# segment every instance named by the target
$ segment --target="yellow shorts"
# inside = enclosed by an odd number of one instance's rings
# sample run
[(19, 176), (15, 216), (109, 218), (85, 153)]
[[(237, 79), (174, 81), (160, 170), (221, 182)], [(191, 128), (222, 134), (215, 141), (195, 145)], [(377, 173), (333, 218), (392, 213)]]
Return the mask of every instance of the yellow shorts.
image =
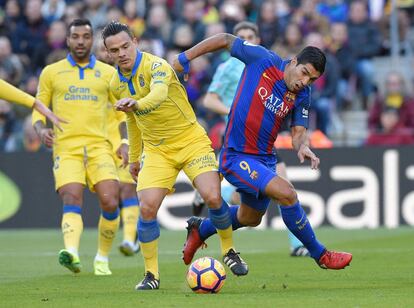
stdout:
[(134, 184), (136, 183), (133, 179), (129, 171), (129, 166), (126, 166), (124, 169), (122, 166), (122, 159), (119, 158), (116, 154), (117, 153), (113, 153), (113, 155), (116, 166), (119, 179), (120, 182), (123, 183)]
[(149, 188), (166, 188), (171, 192), (175, 191), (173, 189), (178, 174), (182, 169), (192, 182), (199, 175), (206, 172), (218, 170), (218, 164), (214, 152), (212, 148), (210, 139), (205, 134), (189, 141), (186, 146), (181, 146), (175, 149), (169, 146), (150, 147), (144, 146), (141, 162), (141, 169), (138, 176), (138, 180), (137, 191)]
[(94, 184), (104, 180), (119, 180), (117, 171), (113, 157), (110, 145), (105, 143), (82, 147), (78, 151), (68, 152), (61, 151), (54, 154), (54, 163), (53, 170), (55, 181), (55, 188), (57, 190), (64, 185), (71, 183), (80, 183), (84, 185), (88, 184), (89, 188), (93, 191)]

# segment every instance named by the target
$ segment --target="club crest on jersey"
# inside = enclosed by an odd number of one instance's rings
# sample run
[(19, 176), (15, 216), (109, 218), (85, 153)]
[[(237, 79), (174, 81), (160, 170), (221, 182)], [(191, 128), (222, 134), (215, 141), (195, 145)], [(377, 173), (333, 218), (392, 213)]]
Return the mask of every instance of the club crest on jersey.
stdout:
[(287, 91), (285, 95), (285, 99), (288, 103), (292, 103), (294, 102), (296, 98), (296, 94), (289, 91), (288, 92)]
[(160, 65), (161, 67), (161, 62), (154, 62), (151, 67), (151, 70), (153, 70), (159, 67)]
[(250, 174), (250, 178), (254, 180), (257, 180), (259, 176), (259, 173), (255, 170), (253, 170)]
[(95, 76), (96, 78), (100, 78), (101, 77), (101, 73), (100, 70), (96, 70), (95, 72)]
[(145, 81), (142, 73), (141, 75), (140, 73), (139, 78), (139, 83), (141, 87), (144, 87), (145, 85)]

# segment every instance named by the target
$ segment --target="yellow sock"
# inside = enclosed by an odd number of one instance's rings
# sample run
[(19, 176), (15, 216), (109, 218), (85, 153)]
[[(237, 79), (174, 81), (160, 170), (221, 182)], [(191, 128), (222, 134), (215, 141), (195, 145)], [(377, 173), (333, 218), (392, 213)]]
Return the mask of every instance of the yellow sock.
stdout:
[(226, 229), (217, 229), (217, 232), (219, 236), (220, 240), (222, 255), (224, 255), (232, 248), (234, 249), (232, 234), (233, 234), (232, 226), (231, 225)]
[(145, 267), (145, 272), (149, 271), (150, 272), (154, 275), (156, 279), (159, 279), (158, 258), (158, 239), (155, 240), (150, 242), (145, 243), (141, 242), (140, 244), (141, 250), (142, 255), (143, 255)]
[(81, 215), (77, 213), (71, 212), (63, 213), (61, 225), (63, 235), (64, 243), (65, 248), (73, 252), (78, 253), (81, 235), (83, 231), (83, 223)]
[(108, 257), (114, 239), (119, 226), (120, 220), (119, 216), (112, 220), (105, 219), (101, 214), (98, 227), (98, 254), (101, 256)]
[(135, 243), (136, 239), (137, 229), (137, 225), (139, 214), (139, 207), (137, 206), (130, 206), (122, 208), (121, 212), (121, 216), (123, 224), (123, 240), (128, 241), (132, 243)]

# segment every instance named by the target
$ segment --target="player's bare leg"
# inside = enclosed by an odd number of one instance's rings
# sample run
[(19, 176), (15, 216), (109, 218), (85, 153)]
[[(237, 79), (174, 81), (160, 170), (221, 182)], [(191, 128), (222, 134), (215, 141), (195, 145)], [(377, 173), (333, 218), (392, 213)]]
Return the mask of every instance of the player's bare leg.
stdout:
[(118, 206), (119, 198), (119, 182), (115, 180), (104, 180), (97, 183), (94, 187), (98, 196), (102, 213), (100, 217), (98, 228), (98, 251), (94, 261), (94, 269), (95, 275), (111, 275), (112, 273), (109, 268), (109, 261), (108, 256), (114, 239), (119, 226), (119, 210)]
[(83, 199), (83, 185), (79, 183), (71, 183), (62, 186), (57, 190), (63, 202), (63, 212), (61, 225), (65, 248), (59, 252), (59, 263), (74, 273), (79, 273), (81, 270), (81, 265), (79, 257), (79, 250), (80, 238), (83, 231), (83, 223), (81, 215), (81, 210)]
[(136, 254), (139, 250), (139, 243), (137, 239), (137, 226), (139, 214), (139, 204), (135, 184), (120, 182), (120, 197), (122, 206), (121, 209), (121, 218), (123, 225), (123, 240), (119, 248), (120, 252), (126, 256), (132, 256)]
[(151, 188), (138, 191), (138, 197), (140, 201), (140, 216), (138, 222), (138, 237), (140, 242), (142, 255), (144, 259), (145, 270), (144, 273), (144, 279), (135, 286), (136, 290), (148, 290), (159, 289), (160, 282), (158, 264), (158, 239), (160, 235), (160, 229), (157, 220), (157, 214), (163, 200), (168, 192), (168, 189), (164, 188)]
[(293, 234), (303, 243), (320, 267), (327, 269), (342, 269), (349, 265), (352, 259), (352, 254), (343, 252), (328, 251), (323, 245), (318, 242), (311, 226), (308, 220), (305, 212), (298, 201), (296, 192), (292, 184), (287, 180), (281, 177), (274, 177), (268, 184), (265, 189), (266, 195), (276, 200), (280, 203), (282, 217), (286, 225)]
[[(235, 275), (246, 275), (248, 272), (248, 266), (240, 257), (234, 248), (232, 233), (233, 232), (231, 222), (229, 207), (226, 202), (222, 199), (220, 192), (220, 181), (218, 173), (214, 171), (210, 171), (198, 175), (194, 180), (194, 185), (209, 208), (209, 216), (214, 226), (217, 230), (220, 240), (222, 254), (224, 263), (230, 268)], [(198, 230), (189, 226), (187, 238), (184, 248), (184, 254), (183, 258), (185, 263), (192, 259), (196, 251), (202, 244), (200, 245)]]

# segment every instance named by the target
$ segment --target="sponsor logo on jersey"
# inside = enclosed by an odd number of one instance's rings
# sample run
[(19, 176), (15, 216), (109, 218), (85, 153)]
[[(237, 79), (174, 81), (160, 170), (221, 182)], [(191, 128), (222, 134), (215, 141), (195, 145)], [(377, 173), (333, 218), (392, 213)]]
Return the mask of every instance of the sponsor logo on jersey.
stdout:
[(90, 88), (84, 87), (79, 87), (72, 85), (68, 87), (68, 91), (64, 95), (64, 100), (67, 101), (98, 101), (98, 96), (93, 94)]
[(96, 78), (100, 78), (101, 77), (101, 73), (100, 70), (96, 70), (95, 72), (95, 76)]
[(161, 66), (162, 65), (161, 62), (154, 62), (151, 67), (151, 70), (153, 70)]
[(270, 78), (266, 72), (264, 74), (263, 72), (263, 77), (267, 79), (271, 80), (271, 76)]
[(154, 78), (159, 77), (164, 77), (166, 76), (166, 72), (160, 71), (158, 71), (156, 72), (151, 75), (153, 79)]
[(292, 106), (292, 104), (284, 101), (276, 95), (276, 94), (262, 86), (258, 90), (258, 94), (260, 98), (262, 103), (265, 107), (266, 109), (280, 117), (284, 118), (289, 112)]
[(246, 41), (245, 42), (244, 40), (243, 45), (252, 46), (258, 46), (258, 45), (250, 43)]

